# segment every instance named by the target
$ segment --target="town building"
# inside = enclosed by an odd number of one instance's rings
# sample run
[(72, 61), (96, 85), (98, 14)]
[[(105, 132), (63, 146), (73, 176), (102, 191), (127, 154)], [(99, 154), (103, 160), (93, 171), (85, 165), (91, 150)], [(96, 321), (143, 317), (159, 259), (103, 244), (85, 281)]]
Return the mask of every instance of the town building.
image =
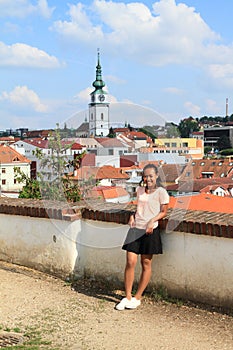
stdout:
[(93, 136), (104, 137), (109, 134), (109, 104), (107, 100), (107, 92), (103, 89), (105, 85), (104, 81), (102, 79), (102, 69), (100, 63), (100, 57), (98, 51), (98, 57), (96, 69), (96, 78), (92, 85), (96, 89), (90, 93), (91, 101), (89, 104), (89, 136)]
[(6, 145), (0, 145), (0, 189), (1, 195), (10, 196), (17, 196), (18, 192), (23, 189), (22, 188), (24, 184), (18, 182), (15, 176), (16, 174), (16, 168), (17, 168), (30, 178), (30, 160), (15, 150), (11, 147)]
[(202, 140), (201, 139), (193, 138), (160, 138), (155, 140), (155, 147), (153, 147), (153, 152), (156, 153), (168, 153), (182, 155), (186, 157), (186, 159), (202, 159), (204, 155), (204, 145)]
[(221, 126), (204, 128), (204, 146), (209, 146), (213, 148), (217, 148), (217, 144), (219, 139), (224, 136), (226, 136), (229, 140), (231, 144), (232, 148), (233, 146), (233, 126), (231, 125), (227, 126)]

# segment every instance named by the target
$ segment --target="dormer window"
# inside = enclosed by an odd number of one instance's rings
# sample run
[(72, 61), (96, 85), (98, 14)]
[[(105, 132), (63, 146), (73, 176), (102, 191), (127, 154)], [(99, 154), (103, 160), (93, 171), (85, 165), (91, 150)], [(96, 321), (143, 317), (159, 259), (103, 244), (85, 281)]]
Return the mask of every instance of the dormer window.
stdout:
[(201, 162), (200, 165), (203, 166), (205, 165), (205, 162)]
[(221, 166), (222, 166), (223, 163), (221, 162), (220, 161), (218, 165)]

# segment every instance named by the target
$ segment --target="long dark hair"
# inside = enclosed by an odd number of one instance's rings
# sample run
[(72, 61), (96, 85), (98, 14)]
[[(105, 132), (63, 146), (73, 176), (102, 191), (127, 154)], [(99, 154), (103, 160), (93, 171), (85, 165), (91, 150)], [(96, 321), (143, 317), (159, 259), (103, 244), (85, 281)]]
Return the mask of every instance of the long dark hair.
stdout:
[[(158, 174), (158, 169), (154, 164), (150, 163), (149, 163), (143, 168), (142, 179), (140, 183), (140, 186), (143, 186), (144, 182), (143, 177), (144, 179), (144, 173), (146, 169), (154, 169), (155, 173)], [(156, 182), (156, 186), (159, 187), (163, 187), (160, 176), (158, 176)]]

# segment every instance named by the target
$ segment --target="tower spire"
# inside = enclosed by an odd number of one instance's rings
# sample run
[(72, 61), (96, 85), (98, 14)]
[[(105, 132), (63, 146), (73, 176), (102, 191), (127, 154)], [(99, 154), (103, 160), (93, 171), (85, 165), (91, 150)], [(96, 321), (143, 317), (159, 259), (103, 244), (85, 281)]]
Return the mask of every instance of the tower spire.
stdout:
[[(100, 53), (98, 48), (97, 50), (97, 58), (96, 75), (96, 79), (93, 83), (92, 85), (95, 87), (95, 91), (99, 90), (103, 90), (102, 89), (105, 85), (104, 81), (102, 79), (102, 68), (100, 62)], [(103, 93), (102, 91), (99, 92)]]

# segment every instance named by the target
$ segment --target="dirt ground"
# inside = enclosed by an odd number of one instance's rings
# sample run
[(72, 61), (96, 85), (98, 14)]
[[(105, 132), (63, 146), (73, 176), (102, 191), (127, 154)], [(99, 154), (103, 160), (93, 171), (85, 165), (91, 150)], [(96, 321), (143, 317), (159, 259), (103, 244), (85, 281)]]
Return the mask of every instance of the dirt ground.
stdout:
[(116, 311), (114, 307), (124, 293), (119, 290), (107, 291), (96, 282), (79, 281), (75, 287), (61, 280), (33, 270), (15, 265), (0, 262), (0, 331), (19, 329), (22, 334), (30, 332), (29, 330), (35, 329), (40, 333), (42, 340), (51, 341), (50, 345), (39, 345), (38, 349), (87, 350), (141, 349), (152, 350), (233, 350), (233, 317), (229, 315), (198, 306), (181, 304), (174, 304), (163, 301), (153, 301), (150, 297), (145, 297), (140, 307), (135, 310)]

